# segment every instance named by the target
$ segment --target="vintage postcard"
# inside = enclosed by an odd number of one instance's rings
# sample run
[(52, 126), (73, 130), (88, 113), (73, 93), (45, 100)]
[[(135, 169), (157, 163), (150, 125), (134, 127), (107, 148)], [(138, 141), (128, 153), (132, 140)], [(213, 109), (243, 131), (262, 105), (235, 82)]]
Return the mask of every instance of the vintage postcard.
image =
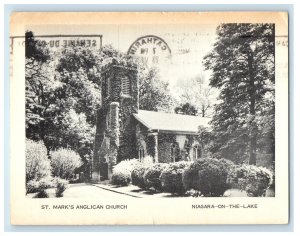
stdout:
[(213, 12), (83, 13), (26, 13), (19, 12), (11, 14), (10, 39), (10, 91), (11, 131), (10, 135), (11, 195), (11, 224), (18, 225), (131, 225), (194, 224), (287, 224), (289, 220), (288, 91), (288, 14), (284, 12)]

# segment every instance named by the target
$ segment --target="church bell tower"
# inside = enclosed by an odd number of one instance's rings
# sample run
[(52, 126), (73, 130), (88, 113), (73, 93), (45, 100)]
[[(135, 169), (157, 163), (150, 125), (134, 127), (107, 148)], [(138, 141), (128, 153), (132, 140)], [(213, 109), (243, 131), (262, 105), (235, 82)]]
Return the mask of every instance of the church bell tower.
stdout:
[(132, 114), (138, 112), (139, 101), (138, 100), (138, 85), (137, 70), (136, 66), (120, 64), (114, 61), (103, 69), (102, 76), (101, 87), (102, 103), (101, 107), (97, 112), (96, 132), (94, 146), (94, 153), (92, 165), (92, 182), (98, 182), (101, 180), (110, 179), (113, 167), (117, 163), (125, 159), (131, 159), (137, 155), (135, 147), (136, 141)]

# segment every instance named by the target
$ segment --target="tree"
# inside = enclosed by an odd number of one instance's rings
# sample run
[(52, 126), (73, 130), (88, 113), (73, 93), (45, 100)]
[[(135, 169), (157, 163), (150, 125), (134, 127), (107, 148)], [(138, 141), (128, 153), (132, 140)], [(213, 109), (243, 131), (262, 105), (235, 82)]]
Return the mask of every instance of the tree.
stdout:
[(47, 47), (43, 41), (37, 40), (36, 40), (32, 31), (26, 31), (25, 36), (25, 58), (34, 60), (38, 62), (45, 62), (49, 60), (50, 58), (49, 51)]
[(46, 138), (48, 132), (56, 131), (52, 129), (48, 130), (49, 125), (47, 125), (50, 114), (55, 114), (58, 110), (56, 105), (57, 101), (56, 96), (54, 96), (54, 91), (57, 85), (56, 80), (52, 73), (54, 69), (53, 65), (50, 61), (50, 55), (47, 46), (40, 41), (35, 39), (33, 33), (29, 31), (25, 35), (25, 65), (26, 105), (26, 136), (29, 138), (37, 141), (42, 139), (47, 149), (49, 155), (50, 148), (49, 143)]
[[(50, 150), (54, 150), (60, 147), (66, 147), (71, 148), (83, 156), (91, 155), (93, 140), (91, 133), (95, 124), (96, 110), (100, 103), (101, 92), (98, 83), (99, 85), (101, 79), (98, 64), (100, 52), (78, 47), (64, 48), (62, 50), (55, 59), (44, 52), (48, 52), (46, 44), (41, 44), (40, 41), (35, 39), (31, 31), (26, 39), (26, 136), (31, 139), (36, 140), (42, 140), (45, 144), (49, 155)], [(71, 129), (78, 131), (79, 132), (70, 132)]]
[(63, 132), (61, 134), (61, 139), (65, 141), (61, 143), (60, 147), (71, 148), (77, 152), (81, 156), (83, 160), (88, 160), (92, 154), (93, 147), (95, 135), (95, 125), (89, 124), (87, 121), (86, 116), (83, 112), (77, 113), (74, 109), (70, 109), (65, 115), (63, 118), (62, 123)]
[[(218, 156), (225, 156), (236, 161), (241, 162), (247, 157), (250, 164), (256, 165), (256, 159), (257, 145), (262, 132), (261, 124), (267, 113), (274, 114), (270, 105), (274, 97), (275, 69), (274, 59), (275, 35), (275, 28), (274, 24), (222, 24), (217, 27), (217, 38), (212, 50), (204, 59), (204, 64), (206, 69), (211, 71), (210, 85), (220, 90), (220, 103), (215, 106), (215, 111), (212, 122), (213, 129), (214, 143), (210, 150)], [(274, 133), (273, 127), (271, 132)]]
[(175, 109), (175, 113), (180, 114), (191, 115), (195, 116), (197, 115), (197, 111), (195, 107), (192, 105), (188, 103), (184, 103), (186, 104), (181, 104), (181, 105), (176, 107)]
[(153, 68), (147, 69), (140, 67), (139, 72), (139, 108), (141, 109), (153, 111), (166, 111), (168, 112), (173, 110), (173, 99), (170, 94), (169, 87), (169, 83), (162, 81), (159, 77), (159, 73), (157, 69)]
[(183, 103), (187, 103), (194, 107), (197, 111), (196, 115), (198, 115), (198, 113), (203, 117), (208, 117), (211, 115), (213, 106), (212, 104), (215, 102), (216, 96), (216, 89), (210, 86), (208, 82), (203, 75), (199, 75), (197, 76), (189, 79), (181, 80), (178, 81), (177, 88), (179, 96), (179, 100)]

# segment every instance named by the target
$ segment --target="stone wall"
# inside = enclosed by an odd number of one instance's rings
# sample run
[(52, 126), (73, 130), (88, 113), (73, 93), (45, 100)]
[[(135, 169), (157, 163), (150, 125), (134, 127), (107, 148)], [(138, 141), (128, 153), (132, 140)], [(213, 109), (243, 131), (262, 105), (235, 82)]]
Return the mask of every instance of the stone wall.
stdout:
[(181, 159), (180, 157), (180, 153), (178, 145), (176, 141), (176, 135), (174, 134), (165, 134), (159, 133), (158, 138), (158, 161), (164, 163), (174, 162), (173, 161), (173, 159), (171, 155), (171, 147), (174, 143), (177, 147), (177, 148), (175, 152), (175, 158), (177, 161)]
[[(173, 162), (173, 158), (171, 154), (171, 145), (175, 145), (174, 153), (175, 157), (175, 161), (189, 161), (193, 160), (192, 157), (193, 156), (192, 149), (193, 145), (197, 144), (200, 146), (201, 156), (202, 158), (204, 155), (204, 151), (203, 144), (199, 142), (196, 135), (184, 135), (185, 142), (184, 143), (183, 147), (180, 147), (179, 143), (177, 142), (178, 138), (179, 135), (173, 134), (165, 134), (159, 133), (158, 138), (158, 161), (164, 163)], [(180, 135), (181, 140), (183, 135)]]
[(92, 179), (95, 183), (96, 182), (100, 181), (100, 175), (101, 177), (100, 170), (100, 162), (106, 162), (102, 159), (104, 159), (103, 152), (101, 154), (101, 146), (103, 142), (106, 128), (106, 118), (107, 110), (105, 110), (102, 106), (97, 112), (96, 128), (96, 132), (95, 136), (93, 156), (92, 165)]

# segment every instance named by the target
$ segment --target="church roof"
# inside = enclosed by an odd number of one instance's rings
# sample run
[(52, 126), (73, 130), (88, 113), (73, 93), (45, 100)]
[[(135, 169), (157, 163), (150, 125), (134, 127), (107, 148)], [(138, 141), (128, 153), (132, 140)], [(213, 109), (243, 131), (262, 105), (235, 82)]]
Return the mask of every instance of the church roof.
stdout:
[(139, 110), (138, 113), (133, 114), (136, 119), (150, 130), (157, 130), (161, 132), (169, 132), (176, 133), (193, 134), (198, 133), (198, 127), (201, 126), (208, 128), (210, 119), (208, 118), (197, 116), (185, 115), (168, 113), (158, 112), (153, 111)]

